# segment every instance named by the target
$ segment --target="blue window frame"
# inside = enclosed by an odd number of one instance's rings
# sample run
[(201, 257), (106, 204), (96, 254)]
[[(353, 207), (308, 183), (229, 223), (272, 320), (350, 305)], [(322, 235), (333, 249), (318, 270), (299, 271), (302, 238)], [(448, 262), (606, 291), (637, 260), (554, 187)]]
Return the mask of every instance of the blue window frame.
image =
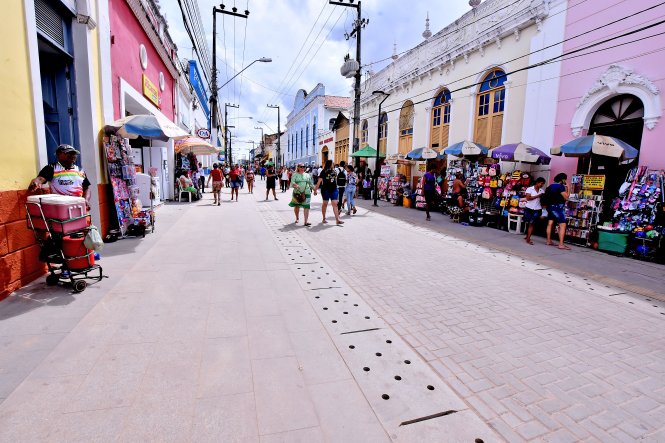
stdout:
[(484, 92), (501, 87), (502, 87), (507, 79), (506, 75), (503, 71), (499, 69), (495, 69), (487, 75), (481, 84), (479, 92)]

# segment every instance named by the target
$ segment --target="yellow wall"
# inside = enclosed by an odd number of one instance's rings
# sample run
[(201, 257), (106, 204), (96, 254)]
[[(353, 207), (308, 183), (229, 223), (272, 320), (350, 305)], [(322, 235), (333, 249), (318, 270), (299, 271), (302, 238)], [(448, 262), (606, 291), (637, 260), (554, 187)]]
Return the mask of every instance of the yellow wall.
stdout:
[(37, 153), (29, 60), (26, 25), (23, 2), (19, 0), (11, 0), (3, 4), (3, 23), (0, 27), (0, 41), (4, 42), (0, 58), (0, 132), (2, 139), (2, 160), (0, 160), (0, 191), (27, 188), (29, 181), (37, 175)]

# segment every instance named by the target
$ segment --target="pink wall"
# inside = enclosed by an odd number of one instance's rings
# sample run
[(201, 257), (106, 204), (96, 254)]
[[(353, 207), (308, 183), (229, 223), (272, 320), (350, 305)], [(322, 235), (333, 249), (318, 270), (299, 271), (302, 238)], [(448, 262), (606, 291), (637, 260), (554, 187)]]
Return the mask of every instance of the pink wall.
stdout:
[[(564, 143), (574, 138), (571, 129), (571, 121), (581, 99), (612, 63), (633, 69), (635, 73), (645, 77), (655, 83), (661, 91), (665, 91), (665, 65), (662, 61), (665, 56), (665, 51), (642, 55), (640, 54), (665, 48), (665, 36), (660, 36), (579, 57), (569, 58), (562, 63), (559, 97), (554, 138), (554, 145)], [(565, 52), (639, 28), (655, 21), (661, 20), (665, 10), (662, 6), (603, 28), (595, 30), (600, 25), (614, 21), (660, 3), (660, 0), (613, 0), (597, 1), (569, 0), (566, 24), (566, 39), (591, 30), (595, 31), (564, 43)], [(665, 168), (665, 147), (663, 143), (665, 136), (665, 122), (662, 118), (652, 131), (644, 127), (639, 160), (640, 165), (646, 165), (653, 169)], [(593, 51), (663, 32), (663, 24), (651, 29), (607, 43), (584, 52)], [(552, 173), (565, 172), (570, 174), (576, 171), (577, 159), (554, 157), (551, 163)], [(663, 105), (661, 98), (661, 110)]]
[[(113, 90), (114, 118), (120, 118), (120, 78), (122, 78), (141, 94), (143, 90), (142, 81), (142, 75), (144, 73), (159, 88), (159, 73), (163, 71), (165, 78), (165, 90), (160, 92), (160, 111), (173, 122), (175, 113), (174, 88), (174, 80), (164, 63), (153, 46), (139, 22), (125, 0), (109, 0), (110, 27), (113, 40), (111, 46), (111, 58)], [(146, 47), (148, 58), (148, 67), (144, 72), (140, 62), (139, 47), (141, 43)]]

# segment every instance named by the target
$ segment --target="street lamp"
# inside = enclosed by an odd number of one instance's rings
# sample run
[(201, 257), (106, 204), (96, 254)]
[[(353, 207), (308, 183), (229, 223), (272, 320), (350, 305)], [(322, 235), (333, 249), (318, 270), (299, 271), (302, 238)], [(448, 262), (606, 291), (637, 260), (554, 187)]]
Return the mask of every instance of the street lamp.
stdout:
[(268, 125), (263, 121), (257, 121), (257, 123), (262, 124), (267, 127), (270, 131), (274, 133), (275, 131)]
[(254, 60), (248, 65), (240, 71), (237, 73), (221, 86), (217, 88), (218, 92), (220, 90), (229, 83), (235, 78), (255, 63), (258, 62), (267, 63), (272, 62), (272, 59), (267, 57), (262, 57), (262, 58)]
[(239, 117), (233, 117), (229, 118), (229, 120), (238, 119), (253, 119), (253, 117), (251, 116), (243, 116)]
[(382, 95), (384, 96), (383, 100), (379, 103), (378, 110), (377, 138), (376, 149), (375, 167), (374, 192), (374, 201), (373, 205), (378, 207), (378, 180), (380, 175), (379, 168), (379, 143), (381, 131), (381, 109), (383, 102), (389, 98), (390, 94), (383, 91), (373, 91), (372, 95)]

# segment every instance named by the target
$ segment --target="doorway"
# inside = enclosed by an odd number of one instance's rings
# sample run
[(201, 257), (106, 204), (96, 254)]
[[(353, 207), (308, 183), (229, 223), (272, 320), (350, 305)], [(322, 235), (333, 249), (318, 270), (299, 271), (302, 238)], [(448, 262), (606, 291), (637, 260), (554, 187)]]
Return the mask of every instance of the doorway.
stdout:
[(325, 164), (329, 157), (329, 150), (327, 146), (324, 146), (321, 151), (321, 163), (319, 164), (323, 165)]
[[(588, 134), (597, 134), (617, 138), (627, 143), (639, 151), (641, 145), (644, 123), (643, 119), (644, 113), (644, 107), (642, 102), (638, 97), (628, 94), (623, 94), (607, 100), (596, 112), (591, 121)], [(638, 164), (639, 156), (626, 164), (620, 164), (615, 158), (593, 155), (578, 160), (578, 174), (598, 174), (606, 176), (604, 198), (605, 202), (611, 202), (613, 198), (617, 196), (619, 188), (624, 181), (628, 172)]]

